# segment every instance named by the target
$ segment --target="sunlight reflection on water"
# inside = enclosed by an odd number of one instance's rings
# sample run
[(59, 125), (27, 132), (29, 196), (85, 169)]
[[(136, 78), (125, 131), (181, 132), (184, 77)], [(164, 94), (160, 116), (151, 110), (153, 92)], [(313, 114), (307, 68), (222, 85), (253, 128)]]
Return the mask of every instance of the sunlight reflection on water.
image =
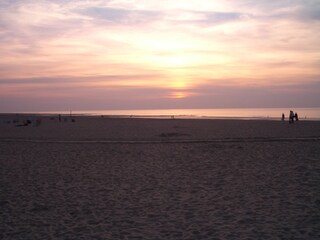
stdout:
[[(233, 108), (235, 109), (227, 108), (224, 109), (155, 109), (153, 110), (149, 109), (145, 110), (141, 109), (139, 110), (92, 110), (72, 111), (72, 115), (97, 115), (127, 117), (159, 118), (170, 118), (174, 115), (174, 118), (184, 118), (188, 119), (199, 118), (219, 118), (226, 119), (230, 118), (251, 119), (266, 119), (275, 120), (280, 119), (283, 112), (287, 120), (289, 114), (290, 108)], [(300, 119), (315, 120), (320, 120), (320, 108), (294, 108), (293, 111), (298, 113)], [(37, 112), (43, 114), (70, 114), (70, 111), (54, 111), (56, 112), (50, 111), (52, 112)]]

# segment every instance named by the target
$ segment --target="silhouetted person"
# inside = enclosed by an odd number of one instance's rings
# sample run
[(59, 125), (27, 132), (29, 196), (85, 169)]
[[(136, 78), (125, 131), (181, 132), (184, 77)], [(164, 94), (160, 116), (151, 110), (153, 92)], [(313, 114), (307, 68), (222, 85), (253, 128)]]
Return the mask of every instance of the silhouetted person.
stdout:
[(298, 121), (299, 121), (298, 114), (296, 112), (294, 115), (295, 120)]
[(285, 115), (286, 114), (282, 113), (282, 117), (281, 120), (284, 121), (285, 119)]
[(290, 110), (289, 121), (289, 123), (294, 123), (294, 114), (292, 110)]

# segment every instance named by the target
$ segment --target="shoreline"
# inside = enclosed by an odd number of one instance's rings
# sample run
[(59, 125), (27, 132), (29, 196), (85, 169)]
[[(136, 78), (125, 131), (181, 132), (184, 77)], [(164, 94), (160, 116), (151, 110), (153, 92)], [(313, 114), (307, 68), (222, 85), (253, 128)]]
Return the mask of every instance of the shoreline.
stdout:
[[(27, 115), (13, 117), (6, 115), (6, 120), (0, 121), (0, 130), (1, 134), (0, 139), (24, 139), (66, 141), (167, 141), (171, 140), (202, 141), (208, 141), (216, 139), (273, 139), (300, 138), (316, 138), (320, 136), (320, 121), (307, 121), (301, 120), (290, 125), (287, 121), (259, 120), (227, 119), (177, 119), (141, 118), (122, 118), (87, 116), (61, 117), (61, 123), (57, 116)], [(4, 117), (0, 115), (0, 119), (5, 119)]]
[(277, 120), (281, 119), (283, 112), (287, 118), (291, 109), (296, 113), (297, 113), (300, 119), (320, 121), (320, 107), (294, 107), (296, 108), (289, 107), (275, 108), (269, 107), (271, 108), (215, 108), (185, 109), (147, 109), (115, 110), (78, 110), (70, 109), (66, 111), (50, 111), (18, 112), (0, 113), (0, 115), (9, 114), (33, 115), (52, 116), (57, 116), (60, 114), (64, 116), (76, 116), (97, 117), (102, 116), (116, 118), (155, 118), (164, 119), (173, 117), (179, 119), (256, 119)]
[[(0, 119), (12, 119), (21, 117), (24, 118), (33, 118), (37, 117), (46, 118), (57, 118), (59, 115), (64, 118), (88, 118), (125, 119), (160, 119), (167, 120), (165, 119), (174, 120), (230, 120), (259, 121), (282, 121), (280, 117), (254, 117), (220, 116), (205, 116), (183, 115), (109, 115), (87, 114), (72, 114), (70, 117), (70, 114), (36, 113), (0, 113)], [(301, 121), (320, 121), (320, 118), (312, 118), (304, 117), (299, 119)], [(288, 122), (288, 119), (283, 120)]]

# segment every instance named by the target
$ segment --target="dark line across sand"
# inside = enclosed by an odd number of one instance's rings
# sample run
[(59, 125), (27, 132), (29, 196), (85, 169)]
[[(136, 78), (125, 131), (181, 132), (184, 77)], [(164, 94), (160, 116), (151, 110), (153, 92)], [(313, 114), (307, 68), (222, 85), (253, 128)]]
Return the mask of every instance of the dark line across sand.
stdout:
[(0, 139), (0, 142), (12, 142), (21, 143), (25, 142), (32, 143), (53, 143), (74, 144), (72, 143), (79, 144), (111, 144), (159, 144), (182, 143), (239, 143), (243, 142), (248, 143), (253, 142), (251, 143), (264, 142), (299, 142), (320, 141), (320, 137), (303, 137), (301, 138), (230, 138), (208, 139), (183, 139), (161, 140), (103, 140), (81, 140), (77, 141), (73, 140), (47, 140), (25, 139)]

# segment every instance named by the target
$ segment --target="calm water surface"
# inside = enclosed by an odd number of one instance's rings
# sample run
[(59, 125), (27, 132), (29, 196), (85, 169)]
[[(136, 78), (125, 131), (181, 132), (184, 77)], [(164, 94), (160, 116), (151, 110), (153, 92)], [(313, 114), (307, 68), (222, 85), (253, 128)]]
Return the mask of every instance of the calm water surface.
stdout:
[[(131, 117), (158, 118), (166, 118), (174, 116), (176, 118), (233, 118), (256, 119), (280, 119), (283, 112), (287, 118), (289, 114), (290, 108), (235, 108), (233, 109), (229, 108), (226, 109), (165, 109), (143, 110), (108, 110), (72, 111), (72, 114), (99, 115), (101, 115)], [(300, 119), (315, 120), (320, 120), (320, 108), (294, 108), (293, 111), (298, 113)], [(38, 112), (42, 114), (46, 113), (51, 114), (70, 114), (70, 111), (62, 111), (60, 112)]]

